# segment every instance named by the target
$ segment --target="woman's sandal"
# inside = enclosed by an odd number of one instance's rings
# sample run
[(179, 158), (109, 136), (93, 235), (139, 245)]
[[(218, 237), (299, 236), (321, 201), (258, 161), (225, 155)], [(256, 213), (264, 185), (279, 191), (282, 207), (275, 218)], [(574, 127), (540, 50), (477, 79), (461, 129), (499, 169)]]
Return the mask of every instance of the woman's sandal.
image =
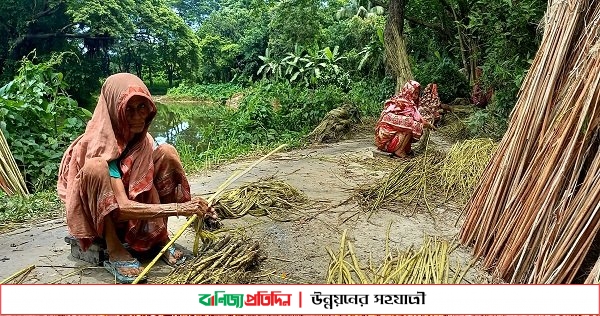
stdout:
[[(103, 262), (105, 269), (112, 273), (116, 279), (117, 282), (123, 284), (131, 284), (138, 276), (130, 276), (124, 275), (119, 272), (119, 268), (140, 268), (141, 266), (140, 262), (135, 258), (128, 261), (112, 261), (108, 260)], [(140, 281), (145, 281), (148, 279), (144, 276)]]
[(175, 246), (171, 245), (168, 249), (166, 253), (161, 256), (161, 258), (164, 262), (173, 267), (175, 267), (179, 266), (185, 262), (186, 258), (186, 257), (184, 254), (176, 263), (172, 264), (169, 260), (169, 259), (168, 255), (172, 256), (173, 257), (175, 256), (175, 252), (177, 249)]

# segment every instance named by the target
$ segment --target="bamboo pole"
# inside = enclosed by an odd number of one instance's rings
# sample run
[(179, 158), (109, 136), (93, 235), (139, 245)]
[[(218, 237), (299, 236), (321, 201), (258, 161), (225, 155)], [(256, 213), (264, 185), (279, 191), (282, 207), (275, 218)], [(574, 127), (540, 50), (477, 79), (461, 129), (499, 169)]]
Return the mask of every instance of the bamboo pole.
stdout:
[(28, 195), (29, 193), (24, 180), (23, 176), (18, 168), (17, 164), (7, 143), (4, 134), (0, 128), (0, 188), (10, 196), (15, 194)]
[(0, 282), (0, 284), (6, 284), (17, 278), (22, 275), (26, 274), (32, 271), (35, 267), (35, 265), (31, 265), (17, 272)]
[[(132, 283), (133, 284), (137, 284), (149, 271), (154, 265), (174, 243), (193, 222), (199, 217), (195, 213), (181, 228), (161, 250), (157, 255), (144, 269)], [(284, 144), (278, 147), (256, 161), (247, 168), (241, 172), (237, 172), (225, 181), (213, 195), (211, 195), (207, 201), (209, 205), (232, 183), (248, 172), (257, 165), (264, 160), (276, 152), (288, 145)], [(197, 245), (195, 245), (194, 253), (197, 253)], [(196, 235), (198, 239), (198, 231)]]

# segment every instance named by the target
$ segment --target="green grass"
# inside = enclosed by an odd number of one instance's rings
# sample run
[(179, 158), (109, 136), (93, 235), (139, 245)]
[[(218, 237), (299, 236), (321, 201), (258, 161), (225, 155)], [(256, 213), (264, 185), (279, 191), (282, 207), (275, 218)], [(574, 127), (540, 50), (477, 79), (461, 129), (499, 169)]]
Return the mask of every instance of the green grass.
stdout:
[(30, 222), (38, 222), (47, 219), (55, 218), (63, 214), (64, 207), (62, 202), (55, 191), (42, 191), (26, 196), (13, 196), (9, 197), (0, 191), (0, 231), (12, 227), (14, 224)]
[(169, 88), (166, 94), (169, 97), (176, 99), (180, 98), (187, 99), (205, 100), (217, 102), (223, 102), (231, 97), (233, 94), (244, 91), (243, 87), (239, 85), (230, 83), (199, 84), (192, 84), (183, 83), (176, 87)]
[(307, 144), (302, 137), (303, 135), (298, 134), (283, 137), (277, 141), (267, 144), (243, 144), (233, 139), (228, 140), (218, 143), (211, 143), (207, 149), (187, 141), (178, 142), (175, 146), (179, 154), (184, 168), (188, 174), (197, 173), (201, 171), (213, 168), (220, 165), (234, 160), (243, 157), (260, 155), (266, 153), (282, 144), (288, 145), (283, 151), (300, 148)]

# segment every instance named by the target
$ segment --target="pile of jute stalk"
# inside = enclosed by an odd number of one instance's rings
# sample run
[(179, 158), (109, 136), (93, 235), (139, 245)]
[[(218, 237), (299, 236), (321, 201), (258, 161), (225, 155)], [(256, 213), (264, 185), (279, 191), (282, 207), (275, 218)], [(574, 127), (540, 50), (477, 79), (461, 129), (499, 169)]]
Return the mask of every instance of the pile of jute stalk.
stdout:
[(420, 202), (429, 209), (428, 199), (433, 195), (443, 196), (441, 192), (445, 192), (445, 197), (464, 202), (472, 192), (484, 169), (491, 157), (496, 145), (491, 139), (473, 139), (454, 144), (446, 154), (432, 148), (427, 148), (424, 153), (413, 158), (402, 161), (385, 177), (364, 188), (360, 187), (355, 190), (354, 198), (359, 200), (371, 212), (390, 206), (390, 203), (397, 201), (410, 204)]
[(334, 142), (339, 140), (351, 130), (353, 125), (354, 125), (360, 121), (359, 111), (354, 105), (344, 105), (329, 111), (321, 122), (307, 137), (311, 140), (317, 143), (321, 143)]
[(456, 272), (451, 276), (450, 247), (448, 242), (434, 237), (426, 237), (421, 248), (415, 250), (412, 247), (405, 251), (391, 251), (389, 245), (389, 229), (386, 244), (385, 256), (382, 263), (376, 267), (370, 259), (368, 264), (361, 264), (357, 258), (352, 243), (347, 240), (346, 231), (344, 231), (342, 237), (338, 253), (334, 254), (332, 250), (327, 249), (331, 259), (326, 280), (327, 284), (460, 284), (468, 268), (463, 270), (452, 266), (452, 270)]
[(440, 134), (445, 137), (453, 141), (460, 141), (466, 139), (469, 135), (469, 131), (466, 123), (463, 121), (465, 118), (463, 114), (458, 114), (454, 112), (451, 112), (442, 116), (442, 126), (437, 129), (436, 133)]
[[(192, 215), (187, 221), (171, 239), (168, 243), (167, 242), (154, 258), (143, 270), (131, 284), (136, 284), (141, 281), (144, 277), (154, 265), (175, 242), (183, 233), (190, 226), (195, 223), (197, 224), (193, 250), (194, 256), (199, 254), (200, 241), (203, 231), (203, 227), (207, 221), (199, 219), (197, 215)], [(282, 144), (253, 163), (248, 166), (247, 168), (242, 171), (238, 171), (233, 174), (223, 183), (218, 187), (214, 194), (211, 195), (207, 200), (208, 204), (212, 206), (217, 197), (232, 183), (244, 175), (261, 162), (276, 152), (288, 145), (286, 144)], [(203, 240), (207, 243), (215, 239), (206, 238)]]
[(439, 172), (438, 176), (442, 179), (441, 183), (447, 197), (452, 197), (459, 201), (466, 202), (474, 190), (482, 174), (490, 160), (497, 145), (492, 139), (481, 138), (462, 141), (453, 145), (439, 165)]
[(360, 187), (356, 188), (353, 198), (359, 201), (366, 209), (370, 213), (382, 209), (390, 208), (390, 202), (398, 201), (408, 203), (419, 201), (426, 201), (426, 195), (432, 188), (436, 188), (440, 185), (438, 177), (433, 176), (438, 168), (438, 164), (443, 158), (443, 154), (434, 150), (427, 150), (425, 153), (416, 157), (402, 161), (388, 174), (383, 178), (365, 187)]
[(9, 196), (16, 194), (23, 195), (28, 195), (29, 193), (22, 175), (18, 167), (1, 129), (0, 130), (0, 188)]
[(248, 214), (256, 217), (267, 216), (273, 220), (280, 221), (289, 221), (294, 220), (302, 216), (302, 212), (310, 202), (306, 195), (289, 184), (285, 182), (269, 178), (247, 184), (231, 190), (225, 191), (216, 203), (214, 207), (220, 218), (225, 219), (238, 218)]
[(157, 283), (162, 284), (234, 284), (247, 283), (248, 279), (248, 272), (259, 263), (260, 259), (258, 242), (249, 242), (239, 238), (233, 238), (229, 235), (223, 237), (217, 241), (209, 241), (203, 244), (200, 250), (201, 255), (183, 264), (175, 269), (168, 275), (158, 280)]
[(462, 243), (474, 246), (475, 256), (484, 256), (483, 267), (495, 270), (496, 275), (511, 283), (559, 284), (572, 282), (600, 228), (600, 89), (600, 2), (596, 0), (552, 0), (546, 14), (542, 44), (524, 81), (506, 133), (466, 208), (466, 218), (459, 237)]

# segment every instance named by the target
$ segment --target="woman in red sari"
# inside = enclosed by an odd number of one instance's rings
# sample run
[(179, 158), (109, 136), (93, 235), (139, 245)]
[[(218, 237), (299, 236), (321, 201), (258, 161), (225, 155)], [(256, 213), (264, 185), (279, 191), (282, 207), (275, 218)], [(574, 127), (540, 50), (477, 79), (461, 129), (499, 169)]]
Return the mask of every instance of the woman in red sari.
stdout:
[(415, 81), (409, 81), (404, 85), (399, 94), (386, 101), (384, 109), (376, 126), (375, 142), (378, 149), (395, 155), (399, 157), (407, 157), (411, 150), (411, 143), (419, 140), (423, 132), (423, 128), (434, 128), (432, 124), (423, 119), (418, 110), (420, 84)]
[[(104, 266), (122, 283), (131, 283), (142, 270), (140, 263), (122, 246), (124, 241), (136, 252), (144, 252), (154, 247), (164, 246), (169, 240), (167, 229), (167, 217), (172, 216), (190, 216), (196, 214), (202, 218), (206, 216), (216, 218), (214, 211), (203, 198), (191, 198), (190, 188), (175, 147), (165, 144), (155, 147), (153, 138), (148, 133), (149, 126), (156, 114), (157, 109), (145, 84), (133, 74), (121, 73), (109, 77), (104, 84), (93, 115), (87, 125), (85, 133), (75, 140), (64, 154), (60, 167), (57, 187), (60, 198), (66, 205), (66, 218), (69, 233), (77, 239), (84, 252), (95, 239), (105, 239), (110, 260), (104, 262)], [(168, 264), (175, 265), (184, 259), (181, 251), (171, 247), (163, 258)]]

